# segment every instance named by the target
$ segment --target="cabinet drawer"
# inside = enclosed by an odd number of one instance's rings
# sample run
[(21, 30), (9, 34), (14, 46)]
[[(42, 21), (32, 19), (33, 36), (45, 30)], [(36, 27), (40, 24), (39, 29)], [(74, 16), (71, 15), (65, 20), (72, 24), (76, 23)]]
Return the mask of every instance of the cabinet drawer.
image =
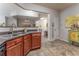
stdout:
[(15, 41), (17, 43), (22, 42), (23, 37), (18, 37), (20, 38), (16, 38)]
[(41, 36), (41, 33), (33, 33), (32, 36)]
[(31, 38), (31, 35), (28, 35), (24, 36), (24, 39), (28, 39)]
[(6, 48), (8, 48), (16, 44), (15, 41), (16, 40), (10, 40), (12, 41), (7, 41), (6, 44)]
[(40, 39), (42, 37), (40, 36), (36, 36), (32, 37), (32, 39)]
[(37, 40), (32, 40), (32, 49), (40, 48), (41, 46), (41, 40), (39, 39), (35, 39)]
[(11, 47), (6, 49), (6, 56), (23, 56), (23, 44), (21, 43), (19, 43)]

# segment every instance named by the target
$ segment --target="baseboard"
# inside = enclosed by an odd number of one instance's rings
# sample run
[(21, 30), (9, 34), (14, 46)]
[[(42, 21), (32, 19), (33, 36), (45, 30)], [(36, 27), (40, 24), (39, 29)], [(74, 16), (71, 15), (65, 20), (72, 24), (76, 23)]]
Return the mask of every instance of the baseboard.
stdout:
[(66, 40), (60, 39), (61, 40), (67, 42), (69, 42), (67, 38)]

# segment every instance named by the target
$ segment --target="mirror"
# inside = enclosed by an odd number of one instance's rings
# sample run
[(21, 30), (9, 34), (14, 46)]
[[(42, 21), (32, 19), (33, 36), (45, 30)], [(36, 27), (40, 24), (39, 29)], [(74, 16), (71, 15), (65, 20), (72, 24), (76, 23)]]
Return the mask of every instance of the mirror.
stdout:
[[(6, 16), (0, 16), (0, 27), (41, 27), (43, 28), (45, 27), (48, 26), (43, 23), (48, 22), (45, 20), (44, 19), (48, 17), (48, 14), (38, 12), (30, 11), (23, 11), (23, 13), (20, 13), (16, 15)], [(44, 26), (42, 27), (42, 25), (40, 24), (44, 24)]]
[(38, 12), (31, 11), (25, 10), (21, 12), (16, 15), (2, 16), (0, 16), (0, 27), (10, 27), (14, 26), (15, 27), (35, 27), (35, 22), (40, 19), (39, 14)]
[(23, 16), (16, 16), (17, 18), (17, 26), (20, 27), (36, 27), (35, 22), (41, 19), (39, 17), (35, 17)]
[(25, 16), (18, 15), (16, 16), (8, 16), (4, 17), (7, 19), (5, 21), (6, 27), (14, 26), (15, 27), (36, 27), (35, 23), (37, 23), (35, 22), (41, 19), (39, 17), (35, 17)]

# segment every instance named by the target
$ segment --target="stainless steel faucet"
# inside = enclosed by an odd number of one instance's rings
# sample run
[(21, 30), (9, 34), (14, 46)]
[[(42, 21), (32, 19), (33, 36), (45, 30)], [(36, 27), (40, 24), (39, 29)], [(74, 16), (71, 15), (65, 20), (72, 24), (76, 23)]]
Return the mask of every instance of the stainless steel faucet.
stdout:
[(14, 34), (14, 33), (13, 29), (15, 25), (16, 24), (12, 24), (11, 28), (10, 26), (10, 30), (12, 33), (12, 37)]

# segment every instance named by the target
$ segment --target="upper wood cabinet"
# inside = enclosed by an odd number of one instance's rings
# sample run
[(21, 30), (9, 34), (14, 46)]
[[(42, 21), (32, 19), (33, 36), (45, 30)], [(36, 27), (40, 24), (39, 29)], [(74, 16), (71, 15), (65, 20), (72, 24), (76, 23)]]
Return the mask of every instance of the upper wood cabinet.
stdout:
[(41, 46), (41, 33), (39, 32), (35, 32), (37, 33), (32, 33), (32, 49), (40, 48)]
[(24, 38), (24, 55), (26, 55), (31, 49), (31, 34), (27, 34), (29, 35), (25, 35)]

